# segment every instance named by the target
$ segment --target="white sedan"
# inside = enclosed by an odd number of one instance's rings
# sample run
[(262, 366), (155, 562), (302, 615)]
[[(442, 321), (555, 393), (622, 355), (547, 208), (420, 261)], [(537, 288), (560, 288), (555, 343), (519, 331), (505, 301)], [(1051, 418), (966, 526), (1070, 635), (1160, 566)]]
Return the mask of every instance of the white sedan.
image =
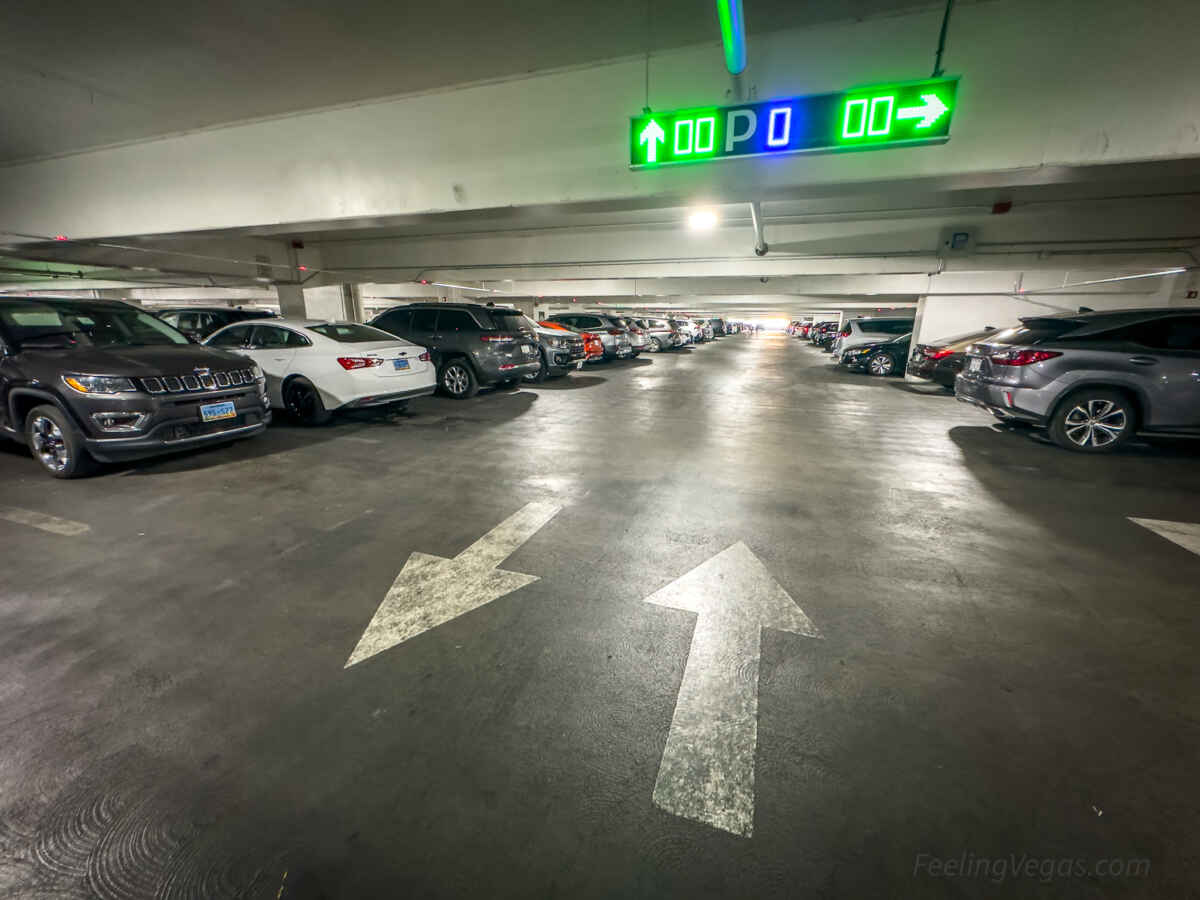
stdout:
[(436, 371), (425, 348), (375, 328), (357, 323), (302, 319), (275, 318), (231, 324), (213, 333), (203, 343), (244, 354), (258, 364), (266, 376), (271, 406), (284, 409), (306, 424), (318, 425), (327, 422), (335, 410), (388, 405), (402, 407), (410, 398), (431, 395), (436, 387)]

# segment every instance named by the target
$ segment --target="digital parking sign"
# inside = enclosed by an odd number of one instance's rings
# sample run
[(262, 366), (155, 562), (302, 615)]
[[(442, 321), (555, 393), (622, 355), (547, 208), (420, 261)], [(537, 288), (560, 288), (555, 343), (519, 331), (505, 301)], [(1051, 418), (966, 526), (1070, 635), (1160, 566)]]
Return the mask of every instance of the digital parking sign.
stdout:
[(723, 107), (704, 107), (632, 117), (630, 131), (630, 167), (638, 169), (750, 156), (883, 148), (947, 142), (956, 102), (957, 77), (858, 88), (847, 91)]

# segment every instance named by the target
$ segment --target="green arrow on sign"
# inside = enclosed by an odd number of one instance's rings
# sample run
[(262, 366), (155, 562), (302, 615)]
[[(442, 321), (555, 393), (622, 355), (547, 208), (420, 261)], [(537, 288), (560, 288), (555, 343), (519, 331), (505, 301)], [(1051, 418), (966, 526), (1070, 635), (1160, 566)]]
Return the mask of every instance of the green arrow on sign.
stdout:
[(915, 127), (919, 129), (929, 128), (949, 109), (936, 94), (928, 93), (920, 95), (924, 103), (919, 106), (898, 108), (896, 115), (898, 119), (923, 119)]
[(656, 162), (657, 152), (657, 146), (659, 142), (665, 141), (665, 133), (662, 128), (655, 120), (651, 119), (647, 124), (640, 134), (640, 144), (647, 144), (647, 151), (646, 162), (652, 163)]

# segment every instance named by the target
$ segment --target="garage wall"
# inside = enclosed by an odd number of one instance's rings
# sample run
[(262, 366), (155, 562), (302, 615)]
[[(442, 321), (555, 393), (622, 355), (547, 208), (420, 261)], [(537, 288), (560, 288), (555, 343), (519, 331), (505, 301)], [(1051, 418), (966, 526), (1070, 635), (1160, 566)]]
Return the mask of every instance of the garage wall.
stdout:
[(1097, 310), (1148, 307), (1200, 305), (1200, 300), (1172, 298), (1174, 287), (1172, 278), (1165, 278), (1159, 291), (1134, 293), (1127, 291), (1090, 294), (1074, 293), (1063, 295), (1039, 295), (1027, 297), (952, 295), (924, 297), (919, 300), (918, 307), (916, 342), (928, 342), (994, 325), (1000, 327), (1016, 324), (1018, 317), (1073, 312), (1084, 306)]

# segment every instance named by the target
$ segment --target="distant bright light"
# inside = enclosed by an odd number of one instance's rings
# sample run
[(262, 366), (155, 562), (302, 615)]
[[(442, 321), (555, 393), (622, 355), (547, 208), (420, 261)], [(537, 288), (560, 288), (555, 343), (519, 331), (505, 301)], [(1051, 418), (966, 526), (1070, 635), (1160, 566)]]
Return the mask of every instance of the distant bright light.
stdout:
[(712, 210), (705, 209), (693, 211), (688, 218), (688, 227), (693, 230), (711, 230), (716, 226), (718, 219), (716, 212)]
[(785, 331), (790, 321), (785, 318), (766, 318), (757, 320), (753, 324), (761, 325), (765, 331)]

